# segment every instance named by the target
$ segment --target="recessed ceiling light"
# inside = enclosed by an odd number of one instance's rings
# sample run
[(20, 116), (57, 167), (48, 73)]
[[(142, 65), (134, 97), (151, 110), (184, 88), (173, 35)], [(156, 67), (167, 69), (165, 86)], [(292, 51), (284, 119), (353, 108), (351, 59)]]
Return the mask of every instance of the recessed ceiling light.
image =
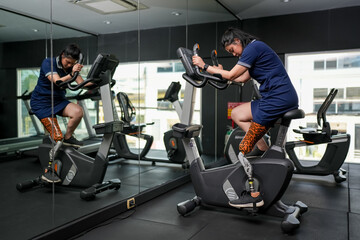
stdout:
[(32, 29), (34, 33), (35, 32), (39, 32), (39, 30), (37, 29)]
[(176, 16), (180, 16), (182, 13), (174, 11), (174, 12), (171, 13), (171, 14)]
[(288, 3), (292, 0), (280, 0), (280, 2), (287, 3)]
[(88, 9), (96, 12), (102, 14), (111, 14), (125, 12), (134, 11), (138, 9), (145, 9), (148, 7), (143, 4), (136, 2), (138, 1), (132, 0), (70, 0), (68, 1), (75, 4), (78, 6), (84, 7)]
[(103, 23), (108, 25), (111, 24), (111, 21), (105, 20), (107, 21), (103, 21)]

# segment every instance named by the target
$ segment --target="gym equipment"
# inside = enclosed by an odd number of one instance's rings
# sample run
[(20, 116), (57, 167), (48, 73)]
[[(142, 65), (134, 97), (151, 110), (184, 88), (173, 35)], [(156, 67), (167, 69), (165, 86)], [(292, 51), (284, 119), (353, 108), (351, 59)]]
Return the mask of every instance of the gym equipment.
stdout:
[[(114, 137), (114, 144), (113, 144), (117, 154), (116, 157), (128, 159), (132, 159), (149, 160), (153, 162), (153, 165), (156, 160), (146, 158), (145, 156), (149, 151), (153, 142), (153, 136), (143, 133), (143, 129), (148, 125), (151, 125), (155, 123), (145, 123), (135, 124), (131, 123), (134, 119), (136, 115), (136, 110), (129, 98), (127, 94), (123, 92), (120, 92), (116, 95), (121, 109), (121, 119), (124, 123), (123, 130), (121, 133), (117, 133)], [(146, 141), (144, 148), (137, 154), (131, 151), (127, 143), (126, 135), (132, 136), (143, 139)]]
[(40, 130), (40, 126), (39, 120), (38, 122), (34, 116), (34, 114), (32, 111), (30, 106), (29, 101), (31, 98), (32, 91), (30, 92), (27, 91), (29, 90), (24, 90), (26, 91), (17, 99), (21, 99), (25, 106), (27, 111), (29, 114), (30, 118), (35, 130), (37, 136), (42, 136), (44, 135), (43, 131)]
[(31, 110), (29, 102), (32, 93), (27, 90), (21, 94), (23, 95), (16, 97), (22, 100), (29, 114), (30, 118), (35, 130), (35, 134), (30, 136), (24, 137), (18, 137), (2, 139), (0, 141), (0, 156), (10, 155), (14, 153), (18, 156), (26, 155), (33, 156), (37, 155), (33, 150), (37, 148), (42, 141), (44, 134), (40, 129), (39, 125), (39, 121), (36, 120), (32, 111)]
[[(248, 212), (253, 213), (257, 212), (268, 215), (282, 218), (281, 227), (284, 232), (290, 232), (300, 226), (299, 216), (307, 211), (307, 206), (303, 203), (298, 201), (292, 206), (285, 205), (280, 199), (286, 190), (291, 180), (294, 168), (293, 164), (290, 160), (285, 158), (285, 152), (284, 148), (286, 133), (292, 119), (303, 118), (305, 113), (300, 109), (296, 109), (286, 113), (281, 119), (280, 127), (277, 139), (267, 152), (260, 158), (254, 159), (250, 162), (253, 168), (253, 175), (255, 186), (261, 193), (265, 204), (259, 208), (255, 208), (257, 207), (242, 209)], [(174, 133), (177, 137), (181, 137), (185, 148), (187, 157), (190, 162), (190, 173), (196, 196), (192, 199), (179, 203), (177, 207), (178, 211), (181, 215), (185, 215), (189, 213), (197, 206), (201, 205), (211, 207), (230, 207), (229, 201), (237, 198), (245, 191), (249, 190), (248, 178), (241, 163), (238, 161), (235, 163), (216, 168), (206, 170), (202, 160), (198, 153), (193, 137), (199, 135), (202, 126), (179, 123), (173, 126)], [(192, 51), (185, 48), (178, 48), (177, 53), (187, 71), (182, 76), (188, 83), (196, 87), (203, 87), (208, 83), (213, 86), (221, 88), (229, 84), (218, 76), (214, 76), (205, 72), (201, 72), (198, 67), (192, 65), (192, 56), (197, 53), (199, 48), (196, 43)]]
[[(82, 107), (84, 115), (82, 119), (85, 124), (88, 136), (81, 141), (85, 144), (79, 148), (78, 147), (78, 151), (90, 156), (94, 157), (101, 143), (102, 139), (102, 135), (96, 134), (95, 129), (91, 126), (93, 125), (90, 116), (88, 108), (85, 102), (86, 99), (90, 99), (95, 102), (101, 101), (101, 96), (98, 87), (93, 88), (89, 87), (86, 87), (86, 91), (81, 90), (78, 94), (71, 96), (67, 96), (67, 100), (76, 100), (78, 104)], [(111, 89), (115, 85), (116, 81), (112, 79), (110, 87)], [(113, 91), (111, 96), (114, 97)], [(67, 118), (61, 118), (64, 120)]]
[[(230, 146), (234, 149), (236, 156), (238, 155), (239, 151), (238, 147), (242, 140), (245, 135), (245, 133), (241, 128), (237, 126), (237, 127), (230, 129), (230, 133), (229, 133), (226, 141), (225, 142), (224, 154), (226, 158), (231, 160), (232, 161), (229, 151)], [(253, 100), (260, 99), (262, 98), (255, 80), (251, 79), (247, 82), (250, 84), (253, 89), (253, 94), (251, 98)], [(254, 148), (249, 154), (246, 155), (247, 158), (258, 157), (258, 149), (256, 144)], [(270, 146), (270, 137), (269, 132), (263, 136), (263, 138), (268, 145)]]
[[(186, 156), (184, 147), (181, 142), (181, 139), (177, 138), (173, 136), (173, 131), (172, 129), (164, 133), (163, 141), (166, 148), (168, 159), (173, 162), (185, 164), (188, 168), (188, 163), (186, 160)], [(181, 86), (180, 82), (172, 82), (169, 86), (163, 98), (156, 99), (159, 101), (167, 101), (171, 103), (176, 111), (180, 120), (182, 113), (183, 109), (178, 97), (179, 95), (179, 91), (181, 90)], [(202, 146), (201, 141), (199, 137), (195, 137), (194, 139), (199, 150), (199, 154), (202, 154)], [(184, 95), (184, 99), (189, 96)]]
[[(231, 155), (229, 152), (229, 150), (231, 146), (234, 150), (236, 155), (237, 156), (239, 152), (238, 147), (240, 143), (245, 135), (245, 133), (241, 128), (237, 126), (237, 127), (230, 129), (230, 132), (227, 137), (225, 142), (224, 153), (225, 159), (226, 159), (228, 163), (232, 163), (236, 162), (236, 159), (232, 159)], [(260, 99), (261, 97), (259, 91), (255, 82), (255, 80), (251, 79), (248, 81), (252, 86), (254, 90), (254, 91), (252, 99)], [(214, 50), (211, 53), (211, 59), (214, 66), (218, 66), (219, 62), (217, 56), (217, 52), (218, 51)], [(231, 84), (239, 85), (241, 88), (245, 85), (242, 83), (234, 83), (232, 82)], [(266, 142), (269, 142), (269, 136), (265, 134), (264, 138)], [(257, 147), (256, 145), (254, 149), (250, 154), (256, 151)], [(228, 83), (229, 87), (230, 83)]]
[[(336, 130), (332, 130), (329, 123), (326, 119), (326, 115), (327, 111), (337, 94), (338, 90), (336, 89), (331, 89), (328, 95), (319, 109), (317, 113), (317, 124), (322, 129), (300, 127), (300, 129), (295, 129), (292, 131), (303, 135), (304, 140), (287, 142), (285, 145), (285, 149), (289, 159), (293, 161), (295, 168), (294, 173), (299, 174), (315, 175), (324, 176), (332, 174), (336, 183), (340, 183), (347, 180), (346, 175), (347, 171), (341, 167), (346, 159), (350, 144), (350, 134), (339, 134)], [(320, 144), (327, 144), (326, 150), (322, 158), (317, 164), (309, 166), (304, 166), (298, 158), (295, 152), (296, 147), (319, 145)], [(238, 127), (233, 129), (225, 146), (225, 151), (224, 153), (227, 159), (231, 159), (231, 155), (229, 153), (229, 148), (232, 144), (236, 156), (239, 152), (238, 147), (245, 133)], [(251, 82), (254, 91), (254, 95), (253, 99), (260, 99), (261, 96), (256, 85), (252, 79)], [(265, 140), (270, 142), (270, 136), (265, 135)]]
[[(94, 159), (71, 147), (62, 145), (62, 141), (55, 142), (49, 137), (44, 138), (43, 142), (39, 147), (39, 156), (40, 162), (43, 168), (48, 167), (49, 158), (54, 159), (53, 163), (57, 173), (62, 180), (60, 184), (64, 186), (84, 187), (88, 188), (80, 192), (80, 198), (87, 200), (93, 200), (97, 194), (108, 189), (119, 189), (121, 184), (120, 179), (114, 179), (109, 181), (103, 182), (108, 163), (108, 155), (115, 132), (122, 131), (122, 122), (118, 120), (116, 115), (113, 110), (113, 100), (111, 96), (110, 85), (111, 79), (119, 62), (114, 55), (99, 54), (96, 59), (89, 72), (87, 78), (83, 83), (76, 85), (70, 85), (76, 78), (77, 74), (70, 80), (57, 84), (63, 88), (67, 88), (71, 90), (77, 90), (89, 83), (95, 84), (99, 89), (104, 108), (104, 118), (105, 122), (93, 126), (97, 134), (103, 134), (103, 139), (96, 155)], [(45, 186), (50, 184), (45, 183), (39, 178), (17, 184), (17, 190), (22, 191), (35, 186)]]
[[(294, 129), (293, 131), (302, 135), (304, 139), (303, 141), (292, 141), (286, 143), (285, 148), (288, 155), (295, 165), (295, 173), (313, 175), (319, 175), (323, 176), (332, 174), (336, 183), (340, 183), (346, 180), (346, 170), (341, 168), (344, 162), (348, 152), (350, 143), (350, 134), (339, 134), (337, 130), (332, 130), (329, 123), (326, 119), (326, 115), (327, 111), (338, 91), (337, 89), (331, 89), (331, 90), (323, 103), (317, 113), (317, 124), (321, 129), (300, 127), (300, 129)], [(315, 165), (311, 166), (305, 166), (301, 164), (295, 152), (295, 147), (319, 145), (317, 144), (327, 144), (327, 146), (324, 154), (320, 161)]]
[[(128, 97), (125, 93), (119, 92), (117, 96), (121, 109), (121, 119), (124, 123), (124, 129), (121, 133), (117, 133), (114, 138), (114, 147), (117, 153), (117, 157), (121, 157), (127, 159), (138, 159), (147, 161), (151, 161), (153, 165), (157, 162), (173, 163), (178, 164), (182, 164), (183, 168), (187, 168), (188, 166), (186, 159), (185, 150), (180, 139), (174, 137), (171, 129), (165, 133), (163, 138), (166, 149), (168, 160), (150, 158), (146, 156), (150, 150), (153, 140), (153, 136), (142, 133), (144, 127), (153, 123), (132, 124), (131, 122), (136, 115), (135, 109)], [(184, 105), (182, 106), (179, 100), (178, 96), (181, 86), (179, 82), (172, 82), (168, 88), (163, 98), (156, 99), (159, 101), (168, 101), (172, 103), (180, 119), (183, 114), (188, 115), (183, 111)], [(144, 148), (137, 154), (131, 151), (127, 143), (125, 135), (129, 135), (143, 139), (146, 141)], [(195, 141), (201, 153), (202, 152), (200, 138), (197, 137)], [(185, 98), (189, 95), (185, 92)]]

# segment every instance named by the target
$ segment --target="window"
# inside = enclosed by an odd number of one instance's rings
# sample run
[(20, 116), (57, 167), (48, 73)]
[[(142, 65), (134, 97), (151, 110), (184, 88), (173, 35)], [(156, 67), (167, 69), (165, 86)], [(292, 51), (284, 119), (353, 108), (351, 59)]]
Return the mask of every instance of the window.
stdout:
[(161, 73), (162, 72), (172, 72), (173, 71), (173, 67), (172, 66), (169, 66), (165, 67), (159, 67), (157, 68), (157, 72)]
[(337, 69), (356, 68), (360, 68), (360, 55), (357, 54), (359, 53), (351, 54), (352, 53), (342, 56), (333, 56), (330, 58), (325, 59), (327, 60), (314, 60), (313, 63), (314, 64), (313, 69), (316, 70), (324, 70), (324, 69), (328, 70)]
[[(173, 124), (179, 122), (179, 118), (171, 103), (167, 102), (160, 102), (156, 100), (163, 96), (170, 85), (173, 81), (181, 83), (181, 89), (179, 95), (180, 102), (183, 98), (186, 81), (181, 77), (185, 70), (180, 60), (171, 60), (169, 61), (141, 62), (140, 65), (137, 63), (120, 63), (113, 77), (116, 81), (116, 85), (111, 89), (116, 93), (121, 91), (126, 93), (136, 109), (136, 116), (135, 123), (149, 123), (154, 122), (154, 124), (146, 126), (145, 130), (147, 134), (151, 135), (155, 138), (151, 150), (165, 150), (165, 146), (163, 142), (163, 136), (166, 131), (170, 130)], [(200, 99), (201, 95), (199, 89), (196, 93), (195, 109), (193, 116), (193, 123), (200, 123)], [(127, 137), (128, 144), (132, 148), (143, 147), (145, 142), (134, 137)], [(115, 104), (120, 117), (120, 108), (116, 99)], [(100, 115), (102, 114), (100, 108)]]
[[(38, 134), (43, 132), (41, 126), (41, 124), (36, 117), (32, 119), (29, 114), (30, 106), (30, 100), (26, 99), (19, 98), (17, 105), (18, 119), (18, 137), (24, 137)], [(40, 70), (39, 68), (30, 68), (28, 69), (18, 69), (17, 71), (18, 85), (17, 94), (19, 97), (22, 95), (29, 95), (33, 90), (37, 82), (38, 77)], [(36, 125), (39, 128), (37, 129), (41, 132), (37, 132)]]
[(344, 99), (344, 88), (338, 88), (338, 92), (335, 98), (336, 99)]
[(318, 61), (314, 61), (314, 70), (323, 70), (325, 66), (324, 61), (325, 60), (320, 60)]
[(326, 69), (336, 69), (337, 67), (337, 61), (336, 59), (334, 60), (327, 60), (326, 63)]
[(342, 114), (356, 114), (360, 112), (360, 110), (359, 106), (360, 102), (339, 102), (337, 105), (338, 108), (337, 113)]
[[(336, 103), (335, 105), (334, 103), (330, 105), (327, 111), (327, 114), (334, 113), (336, 113)], [(322, 104), (322, 102), (320, 103), (315, 103), (314, 105), (314, 109), (313, 113), (317, 114), (317, 113), (320, 108)]]
[[(297, 91), (299, 98), (299, 107), (304, 110), (306, 115), (304, 119), (294, 120), (289, 129), (297, 129), (301, 126), (313, 126), (316, 122), (317, 112), (332, 87), (338, 89), (337, 95), (328, 109), (327, 114), (327, 120), (333, 129), (343, 133), (347, 133), (351, 135), (351, 139), (350, 146), (346, 161), (360, 163), (360, 129), (360, 50), (348, 50), (344, 51), (332, 51), (320, 53), (290, 54), (286, 56), (286, 65), (288, 73)], [(323, 153), (320, 147), (306, 147), (307, 151), (301, 151), (298, 155), (299, 159), (319, 160)], [(288, 133), (288, 141), (302, 139), (301, 135), (294, 133), (290, 130)]]
[(350, 87), (346, 88), (346, 98), (349, 99), (360, 99), (360, 87)]
[(353, 54), (355, 55), (350, 55), (339, 58), (339, 68), (356, 68), (360, 67), (360, 55), (359, 55)]
[(175, 71), (176, 72), (180, 72), (184, 73), (185, 71), (185, 69), (182, 63), (180, 61), (179, 63), (174, 63)]
[[(38, 134), (43, 133), (43, 129), (42, 125), (38, 119), (34, 115), (33, 119), (29, 114), (29, 110), (26, 105), (30, 108), (30, 100), (25, 100), (19, 99), (17, 104), (18, 120), (18, 137), (24, 137)], [(17, 69), (17, 74), (18, 84), (17, 93), (19, 97), (27, 91), (26, 95), (27, 94), (31, 93), (34, 89), (37, 83), (38, 77), (40, 72), (40, 68), (26, 68), (22, 69)], [(86, 98), (85, 105), (89, 112), (91, 124), (97, 123), (97, 106), (95, 102)], [(80, 139), (88, 137), (88, 133), (83, 119), (80, 124), (76, 129), (75, 133)], [(67, 123), (66, 119), (61, 119), (63, 118), (59, 117), (59, 124), (62, 130), (65, 131)], [(84, 66), (82, 72), (81, 70), (81, 75), (85, 78), (87, 74), (90, 69), (90, 66)], [(74, 96), (80, 92), (80, 90), (75, 92), (69, 91), (67, 92), (67, 96)]]
[(313, 91), (313, 95), (314, 99), (322, 99), (326, 98), (326, 97), (328, 94), (328, 89), (326, 88), (314, 88)]
[[(357, 154), (360, 155), (360, 138), (356, 138), (355, 141), (355, 150), (357, 150)], [(355, 124), (355, 132), (356, 136), (359, 136), (360, 134), (360, 124)]]

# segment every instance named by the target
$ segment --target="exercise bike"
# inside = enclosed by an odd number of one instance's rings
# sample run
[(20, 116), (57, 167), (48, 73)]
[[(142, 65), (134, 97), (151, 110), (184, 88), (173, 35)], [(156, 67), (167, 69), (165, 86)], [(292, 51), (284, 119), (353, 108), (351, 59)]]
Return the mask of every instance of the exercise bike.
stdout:
[[(183, 168), (188, 168), (188, 164), (186, 158), (185, 150), (181, 142), (181, 140), (173, 136), (173, 131), (171, 130), (164, 133), (163, 139), (167, 155), (167, 159), (155, 159), (147, 156), (153, 142), (153, 136), (143, 133), (143, 129), (148, 125), (151, 125), (155, 123), (147, 123), (133, 124), (132, 122), (136, 115), (136, 111), (127, 94), (123, 92), (118, 92), (117, 97), (121, 110), (121, 119), (124, 123), (124, 128), (122, 132), (115, 135), (114, 140), (114, 147), (116, 150), (116, 157), (128, 159), (138, 159), (146, 161), (151, 161), (154, 166), (156, 162), (159, 162), (181, 164)], [(183, 114), (186, 116), (189, 108), (187, 103), (182, 105), (179, 100), (178, 96), (181, 89), (181, 84), (178, 82), (172, 82), (169, 86), (163, 98), (156, 99), (159, 101), (168, 101), (172, 103), (180, 119)], [(131, 151), (126, 139), (126, 135), (133, 136), (145, 140), (145, 145), (138, 153)], [(201, 142), (199, 136), (195, 140), (197, 145), (202, 153)], [(189, 95), (185, 90), (185, 98)]]
[[(124, 123), (123, 131), (115, 134), (114, 139), (114, 147), (116, 151), (116, 158), (120, 158), (140, 160), (148, 160), (152, 161), (153, 166), (156, 160), (145, 158), (149, 151), (153, 142), (153, 136), (143, 133), (145, 126), (155, 124), (153, 123), (144, 123), (136, 124), (132, 123), (136, 116), (136, 112), (135, 108), (130, 100), (128, 96), (125, 92), (120, 92), (116, 94), (116, 95), (121, 111), (121, 119)], [(137, 153), (132, 152), (129, 147), (126, 139), (126, 135), (136, 137), (145, 140), (145, 146)]]
[[(61, 180), (61, 185), (66, 186), (87, 188), (80, 192), (80, 197), (85, 200), (92, 200), (99, 193), (109, 189), (119, 190), (121, 183), (120, 179), (115, 179), (103, 182), (108, 163), (108, 155), (112, 142), (114, 133), (122, 130), (123, 123), (117, 119), (117, 115), (114, 114), (113, 107), (113, 101), (111, 96), (110, 85), (112, 77), (119, 62), (114, 55), (99, 54), (91, 68), (86, 79), (83, 83), (76, 85), (71, 84), (76, 78), (79, 73), (75, 73), (73, 78), (67, 81), (62, 82), (56, 85), (62, 88), (67, 88), (73, 91), (81, 88), (90, 83), (99, 88), (100, 93), (104, 108), (104, 118), (105, 122), (93, 126), (97, 134), (103, 134), (102, 141), (94, 159), (82, 153), (73, 147), (63, 145), (62, 141), (54, 142), (50, 136), (44, 138), (42, 143), (39, 147), (39, 157), (41, 165), (44, 169), (48, 166), (49, 158), (53, 160), (54, 168)], [(35, 179), (16, 184), (16, 188), (21, 191), (37, 186), (43, 187), (44, 186), (52, 185), (42, 180), (40, 176)]]
[[(340, 183), (347, 180), (346, 175), (347, 171), (341, 167), (346, 159), (350, 144), (350, 134), (339, 134), (337, 130), (332, 130), (329, 123), (326, 118), (327, 111), (333, 100), (336, 96), (338, 91), (337, 89), (331, 89), (331, 90), (323, 103), (317, 113), (317, 122), (318, 126), (322, 127), (321, 129), (300, 127), (300, 129), (294, 129), (294, 133), (302, 134), (304, 140), (286, 142), (285, 148), (288, 155), (295, 165), (295, 173), (313, 175), (321, 175), (319, 176), (333, 175), (336, 183)], [(302, 165), (295, 152), (295, 147), (319, 145), (320, 144), (327, 144), (325, 152), (320, 161), (316, 165), (308, 166)]]
[[(186, 160), (186, 156), (184, 147), (180, 139), (173, 136), (173, 130), (171, 129), (164, 133), (163, 140), (165, 147), (166, 147), (167, 155), (170, 161), (177, 163), (183, 163), (184, 168), (188, 168), (188, 163)], [(158, 98), (157, 101), (166, 101), (171, 102), (175, 110), (180, 120), (183, 110), (182, 106), (178, 96), (181, 89), (181, 86), (180, 82), (172, 82), (169, 86), (163, 98)], [(199, 137), (195, 137), (194, 139), (199, 150), (199, 154), (202, 154), (202, 146), (201, 141)], [(183, 98), (188, 97), (187, 95)]]
[[(307, 206), (303, 203), (298, 201), (292, 206), (285, 205), (281, 199), (291, 180), (294, 168), (293, 164), (290, 160), (285, 158), (285, 153), (284, 148), (286, 133), (292, 119), (304, 118), (304, 112), (299, 109), (295, 109), (284, 114), (281, 120), (279, 132), (276, 141), (262, 157), (252, 160), (253, 176), (256, 187), (261, 193), (265, 203), (261, 208), (255, 208), (257, 207), (242, 209), (250, 213), (259, 213), (282, 218), (281, 227), (284, 232), (291, 232), (300, 226), (299, 217), (307, 211)], [(173, 126), (174, 133), (177, 137), (181, 137), (185, 148), (187, 157), (190, 162), (190, 174), (196, 195), (193, 199), (182, 202), (177, 205), (178, 212), (182, 215), (187, 215), (198, 206), (202, 205), (210, 207), (230, 207), (229, 201), (238, 198), (243, 191), (248, 191), (248, 177), (240, 161), (224, 166), (206, 170), (202, 160), (194, 143), (193, 137), (198, 136), (202, 127), (201, 125), (194, 125), (179, 123)], [(181, 60), (186, 70), (183, 76), (187, 83), (197, 88), (203, 87), (208, 83), (212, 86), (222, 90), (229, 84), (218, 75), (212, 75), (200, 71), (199, 68), (192, 64), (192, 56), (198, 52), (199, 46), (195, 44), (192, 51), (185, 48), (179, 48), (176, 53)]]
[[(295, 166), (294, 174), (316, 175), (320, 176), (333, 175), (336, 183), (340, 183), (347, 180), (346, 175), (347, 171), (345, 169), (341, 168), (346, 158), (350, 144), (350, 134), (339, 134), (337, 130), (332, 130), (329, 123), (326, 118), (327, 111), (337, 94), (338, 90), (336, 89), (331, 89), (328, 95), (320, 107), (317, 113), (317, 124), (322, 129), (300, 127), (300, 129), (293, 129), (294, 133), (302, 134), (304, 140), (286, 142), (285, 146), (285, 150), (290, 160), (292, 160)], [(299, 147), (319, 145), (320, 144), (327, 144), (326, 149), (321, 159), (315, 165), (305, 166), (298, 158), (295, 152), (295, 148)], [(239, 152), (237, 147), (246, 133), (238, 127), (233, 129), (225, 146), (225, 155), (228, 160), (232, 158), (229, 153), (229, 149), (232, 145), (235, 151), (236, 156)], [(261, 97), (257, 86), (252, 79), (251, 83), (254, 91), (253, 99), (260, 99)], [(264, 137), (265, 141), (270, 142), (270, 136), (266, 135)]]

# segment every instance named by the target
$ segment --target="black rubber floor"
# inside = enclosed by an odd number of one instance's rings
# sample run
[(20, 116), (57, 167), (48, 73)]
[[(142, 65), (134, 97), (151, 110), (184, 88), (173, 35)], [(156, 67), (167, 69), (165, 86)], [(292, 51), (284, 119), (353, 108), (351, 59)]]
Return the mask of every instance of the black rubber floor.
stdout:
[(24, 180), (33, 179), (41, 174), (41, 169), (39, 161), (34, 158), (29, 158), (15, 159), (16, 158), (5, 161), (0, 161), (0, 175), (3, 181), (0, 181), (0, 187), (1, 191), (0, 196), (0, 239), (8, 240), (25, 239), (30, 239), (38, 235), (104, 208), (135, 195), (143, 191), (153, 187), (178, 178), (187, 174), (187, 170), (182, 169), (181, 165), (177, 164), (157, 164), (153, 167), (150, 162), (143, 162), (139, 165), (137, 161), (123, 161), (112, 164), (108, 166), (104, 180), (119, 178), (121, 179), (121, 188), (117, 191), (113, 190), (105, 192), (99, 194), (94, 201), (87, 202), (81, 199), (79, 194), (82, 189), (74, 188), (56, 187), (54, 191), (50, 188), (42, 188), (32, 189), (22, 193), (16, 190), (16, 184)]
[(321, 176), (295, 175), (283, 199), (285, 203), (290, 204), (300, 199), (309, 206), (308, 211), (301, 217), (301, 227), (291, 234), (284, 234), (280, 228), (280, 220), (264, 216), (248, 216), (236, 211), (231, 211), (220, 209), (197, 209), (191, 214), (185, 217), (179, 215), (176, 209), (176, 204), (195, 196), (191, 184), (187, 184), (142, 205), (133, 210), (126, 212), (102, 224), (80, 236), (73, 237), (76, 239), (84, 239), (88, 240), (97, 239), (152, 239), (157, 240), (161, 239), (182, 240), (189, 239), (193, 240), (252, 239), (293, 239), (356, 240), (360, 239), (360, 164), (344, 164), (344, 168), (348, 170), (348, 181), (339, 184), (335, 183), (332, 176)]

